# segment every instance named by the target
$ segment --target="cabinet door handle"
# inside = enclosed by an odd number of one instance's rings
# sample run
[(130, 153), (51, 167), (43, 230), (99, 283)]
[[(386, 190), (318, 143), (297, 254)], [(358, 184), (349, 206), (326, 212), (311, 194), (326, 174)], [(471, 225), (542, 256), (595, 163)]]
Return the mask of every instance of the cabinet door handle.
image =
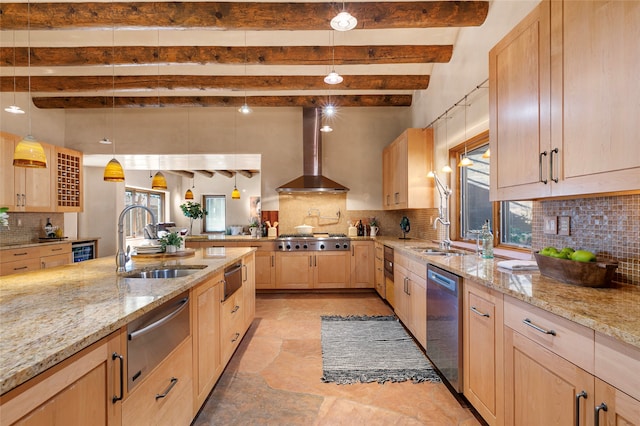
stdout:
[(231, 314), (233, 314), (239, 310), (240, 309), (239, 305), (235, 305), (231, 312)]
[(312, 258), (311, 254), (309, 257), (309, 267), (313, 267)]
[(545, 151), (539, 154), (539, 181), (545, 184), (549, 183), (548, 182), (548, 180), (544, 179), (543, 178), (543, 168), (542, 170), (543, 164), (543, 157), (548, 156), (547, 151)]
[(558, 183), (559, 179), (556, 173), (556, 177), (554, 179), (554, 154), (558, 155), (559, 151), (558, 148), (554, 148), (554, 149), (550, 151), (550, 169), (549, 173), (550, 175), (550, 179), (556, 183)]
[(410, 280), (407, 276), (406, 281), (407, 279), (407, 286), (406, 284), (407, 289), (406, 294), (407, 292), (407, 295), (411, 296), (411, 293)]
[(242, 266), (244, 270), (245, 275), (243, 279), (243, 282), (246, 282), (248, 278), (248, 269), (246, 265), (247, 264), (243, 264)]
[(232, 338), (231, 343), (233, 343), (237, 341), (239, 339), (240, 335), (237, 331), (234, 335), (233, 340)]
[(271, 266), (274, 267), (275, 267), (275, 256), (273, 255), (271, 255)]
[(478, 310), (475, 306), (471, 306), (470, 309), (471, 311), (480, 316), (489, 318), (490, 316), (490, 314), (486, 313), (484, 313)]
[(600, 411), (608, 411), (608, 408), (605, 402), (602, 402), (601, 404), (595, 407), (595, 411), (594, 426), (599, 426), (599, 415)]
[(120, 390), (120, 395), (119, 396), (115, 396), (115, 394), (112, 398), (112, 403), (114, 404), (118, 401), (122, 400), (123, 398), (124, 375), (124, 371), (123, 364), (124, 363), (123, 356), (115, 352), (112, 355), (112, 360), (114, 360), (118, 359), (119, 361), (120, 366), (119, 370)]
[(395, 204), (398, 204), (399, 202), (399, 192), (395, 192), (397, 193), (394, 193), (394, 200)]
[(178, 379), (174, 377), (172, 377), (170, 381), (170, 383), (166, 390), (162, 393), (160, 394), (156, 394), (155, 399), (157, 400), (166, 397), (168, 394), (177, 383), (178, 381)]
[(533, 323), (529, 318), (525, 318), (523, 321), (524, 324), (542, 333), (551, 335), (556, 336), (556, 332), (553, 330), (546, 330)]
[(580, 415), (580, 399), (583, 398), (587, 399), (587, 394), (583, 389), (581, 392), (576, 395), (575, 400), (576, 398), (575, 405), (575, 424), (576, 426), (580, 426), (580, 419), (579, 421)]

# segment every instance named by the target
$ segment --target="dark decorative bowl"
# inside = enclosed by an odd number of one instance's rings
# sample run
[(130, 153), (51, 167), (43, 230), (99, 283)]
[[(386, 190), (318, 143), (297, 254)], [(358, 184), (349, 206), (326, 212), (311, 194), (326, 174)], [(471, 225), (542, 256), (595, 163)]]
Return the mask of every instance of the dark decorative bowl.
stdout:
[(536, 251), (534, 255), (541, 274), (565, 283), (581, 286), (590, 287), (605, 287), (609, 285), (611, 281), (618, 264), (617, 262), (605, 262), (601, 261), (591, 262), (581, 262), (572, 260), (555, 258), (541, 255)]

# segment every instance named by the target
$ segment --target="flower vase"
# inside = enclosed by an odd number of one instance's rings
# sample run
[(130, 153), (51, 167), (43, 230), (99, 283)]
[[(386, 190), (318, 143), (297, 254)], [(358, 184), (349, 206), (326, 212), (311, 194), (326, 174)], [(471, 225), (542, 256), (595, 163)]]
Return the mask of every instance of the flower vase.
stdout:
[(377, 226), (371, 226), (370, 229), (370, 235), (371, 237), (375, 237), (376, 236), (379, 229)]
[(170, 254), (172, 253), (176, 253), (177, 249), (177, 247), (172, 245), (167, 245), (165, 249), (165, 252)]
[(258, 228), (256, 227), (250, 227), (250, 231), (251, 237), (252, 237), (256, 238), (258, 233)]

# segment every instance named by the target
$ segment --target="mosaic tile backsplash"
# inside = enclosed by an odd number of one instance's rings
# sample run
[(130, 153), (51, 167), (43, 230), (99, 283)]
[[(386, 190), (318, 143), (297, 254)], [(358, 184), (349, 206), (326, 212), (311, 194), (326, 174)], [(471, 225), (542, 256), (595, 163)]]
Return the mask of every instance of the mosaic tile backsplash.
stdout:
[(29, 213), (13, 212), (9, 211), (9, 224), (8, 228), (0, 227), (0, 245), (6, 245), (25, 244), (37, 242), (39, 237), (44, 237), (44, 228), (47, 218), (50, 218), (52, 225), (63, 228), (64, 224), (64, 213)]
[[(599, 258), (615, 260), (619, 262), (614, 280), (619, 282), (640, 285), (640, 194), (619, 196), (586, 198), (569, 200), (554, 200), (533, 202), (533, 224), (532, 247), (535, 252), (547, 246), (554, 246), (560, 248), (568, 246), (591, 251)], [(544, 234), (544, 217), (567, 216), (571, 219), (569, 236)]]

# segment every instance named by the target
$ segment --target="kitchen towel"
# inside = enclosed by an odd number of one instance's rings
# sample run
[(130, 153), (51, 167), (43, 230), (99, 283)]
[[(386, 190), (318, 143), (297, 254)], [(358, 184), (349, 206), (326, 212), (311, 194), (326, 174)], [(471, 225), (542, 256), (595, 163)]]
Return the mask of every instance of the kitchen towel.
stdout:
[(497, 263), (497, 267), (505, 269), (515, 271), (525, 271), (538, 270), (538, 266), (535, 260), (525, 261), (527, 260), (509, 260), (505, 261), (501, 261)]

